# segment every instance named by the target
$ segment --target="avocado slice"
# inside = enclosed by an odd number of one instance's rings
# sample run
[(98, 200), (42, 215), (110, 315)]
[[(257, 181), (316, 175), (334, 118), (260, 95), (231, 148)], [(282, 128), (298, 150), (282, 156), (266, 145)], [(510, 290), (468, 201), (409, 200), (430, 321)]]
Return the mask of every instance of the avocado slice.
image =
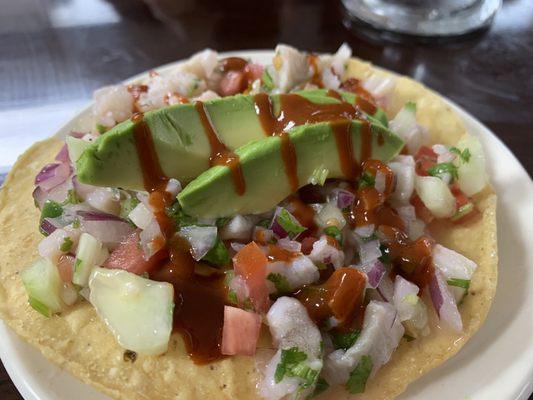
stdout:
[[(164, 174), (170, 178), (175, 178), (186, 184), (208, 168), (211, 149), (199, 114), (195, 105), (190, 103), (171, 106), (145, 113), (143, 119), (150, 130), (155, 151)], [(127, 189), (144, 190), (143, 176), (135, 141), (134, 122), (127, 120), (117, 125), (84, 149), (76, 162), (77, 177), (80, 182), (100, 186), (120, 187)], [(233, 150), (240, 147), (253, 140), (263, 139), (265, 135), (255, 109), (254, 96), (238, 95), (203, 102), (205, 109), (220, 141), (224, 143), (228, 149)], [(340, 103), (337, 98), (329, 96), (327, 91), (322, 89), (295, 92), (315, 104), (331, 104)], [(270, 98), (274, 115), (280, 112), (280, 95), (272, 95)], [(341, 92), (342, 99), (353, 104), (357, 100), (354, 93)], [(376, 118), (371, 121), (381, 123)], [(81, 151), (77, 148), (71, 152)]]
[[(177, 197), (185, 213), (196, 217), (209, 218), (225, 217), (237, 214), (255, 214), (268, 211), (293, 192), (286, 171), (281, 149), (283, 141), (278, 135), (251, 142), (235, 150), (240, 159), (240, 165), (246, 187), (243, 196), (237, 193), (233, 184), (231, 168), (224, 166), (215, 166), (209, 169), (190, 182)], [(295, 149), (298, 183), (299, 188), (310, 182), (315, 171), (327, 169), (329, 178), (341, 178), (345, 176), (334, 130), (332, 123), (326, 122), (295, 127), (287, 133)], [(386, 162), (398, 154), (404, 145), (403, 140), (380, 124), (372, 122), (370, 126), (370, 153), (367, 157), (381, 160)], [(362, 132), (365, 122), (356, 120), (347, 122), (353, 150), (353, 157), (357, 160), (361, 160), (362, 146)]]

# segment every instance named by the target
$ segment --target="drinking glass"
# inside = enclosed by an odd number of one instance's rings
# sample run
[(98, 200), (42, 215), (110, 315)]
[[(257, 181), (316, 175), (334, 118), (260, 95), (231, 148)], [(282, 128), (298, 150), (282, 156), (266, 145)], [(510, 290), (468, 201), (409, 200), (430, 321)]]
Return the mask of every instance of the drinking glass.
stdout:
[(341, 0), (344, 6), (349, 18), (362, 21), (377, 29), (418, 36), (448, 36), (465, 34), (489, 25), (501, 4), (501, 0)]

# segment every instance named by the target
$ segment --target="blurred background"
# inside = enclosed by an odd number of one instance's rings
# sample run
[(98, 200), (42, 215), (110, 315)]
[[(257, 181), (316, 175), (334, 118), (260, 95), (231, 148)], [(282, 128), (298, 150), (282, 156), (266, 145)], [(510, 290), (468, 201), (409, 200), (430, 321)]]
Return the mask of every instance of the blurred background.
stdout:
[(219, 51), (272, 48), (279, 42), (318, 52), (333, 52), (344, 40), (351, 45), (356, 55), (389, 69), (411, 76), (453, 100), (484, 122), (508, 144), (529, 171), (533, 171), (533, 159), (529, 151), (533, 126), (533, 0), (506, 0), (489, 28), (463, 37), (426, 42), (404, 37), (389, 37), (386, 41), (381, 33), (364, 30), (356, 23), (349, 29), (345, 27), (341, 2), (337, 0), (274, 0), (270, 1), (212, 0), (0, 0), (0, 174), (5, 173), (21, 151), (36, 140), (52, 134), (91, 98), (93, 90), (162, 64), (186, 57), (203, 48), (210, 47)]
[[(221, 51), (245, 49), (271, 49), (280, 42), (316, 52), (333, 52), (344, 41), (349, 43), (357, 56), (394, 71), (413, 77), (456, 102), (492, 129), (512, 149), (531, 175), (533, 167), (533, 0), (506, 0), (487, 29), (456, 38), (426, 40), (390, 35), (347, 20), (340, 0), (239, 1), (234, 0), (0, 0), (0, 181), (21, 152), (33, 142), (52, 134), (90, 100), (93, 90), (101, 86), (117, 82), (148, 69), (187, 57), (206, 46)], [(0, 399), (21, 399), (0, 366)]]

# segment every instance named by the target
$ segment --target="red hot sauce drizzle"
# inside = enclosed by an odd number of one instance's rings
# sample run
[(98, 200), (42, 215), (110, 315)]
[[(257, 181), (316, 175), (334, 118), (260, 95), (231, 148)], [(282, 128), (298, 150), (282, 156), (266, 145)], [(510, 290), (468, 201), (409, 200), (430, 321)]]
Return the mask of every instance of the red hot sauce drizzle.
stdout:
[(204, 131), (209, 142), (211, 152), (209, 160), (210, 162), (210, 167), (217, 165), (229, 167), (232, 175), (236, 193), (239, 195), (243, 195), (245, 191), (245, 182), (240, 163), (239, 156), (227, 148), (225, 144), (220, 140), (210, 119), (203, 103), (199, 101), (194, 104), (200, 117)]
[[(163, 266), (150, 273), (150, 278), (159, 281), (169, 282), (174, 286), (175, 306), (173, 315), (174, 323), (174, 329), (180, 333), (184, 341), (188, 353), (195, 363), (201, 364), (217, 360), (222, 357), (221, 347), (224, 307), (227, 296), (227, 291), (221, 275), (206, 277), (195, 274), (196, 261), (191, 257), (189, 243), (175, 234), (175, 223), (165, 212), (166, 207), (170, 206), (174, 200), (170, 194), (165, 191), (168, 180), (161, 168), (154, 146), (151, 133), (140, 112), (133, 116), (135, 143), (143, 176), (145, 189), (151, 194), (149, 200), (165, 239), (166, 247), (164, 251), (169, 253), (170, 259), (167, 258)], [(209, 314), (209, 318), (204, 317)]]
[(261, 93), (254, 96), (255, 109), (264, 132), (266, 136), (281, 136), (281, 153), (287, 177), (293, 191), (298, 188), (297, 164), (296, 152), (287, 132), (292, 127), (309, 123), (331, 122), (337, 145), (342, 171), (349, 180), (357, 175), (357, 167), (353, 152), (353, 147), (351, 142), (350, 121), (356, 119), (362, 121), (361, 135), (362, 161), (370, 157), (371, 153), (372, 140), (370, 126), (357, 106), (344, 101), (338, 92), (328, 90), (328, 96), (335, 98), (341, 102), (330, 104), (317, 104), (297, 94), (283, 94), (279, 96), (280, 112), (278, 117), (274, 117), (269, 95)]

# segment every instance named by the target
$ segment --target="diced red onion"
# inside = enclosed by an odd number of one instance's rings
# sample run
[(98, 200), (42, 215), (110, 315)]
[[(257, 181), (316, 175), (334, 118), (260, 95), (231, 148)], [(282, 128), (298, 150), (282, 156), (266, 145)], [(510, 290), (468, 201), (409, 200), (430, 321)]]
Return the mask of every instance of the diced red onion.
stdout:
[(376, 289), (381, 298), (385, 301), (390, 302), (393, 300), (394, 288), (394, 284), (388, 274), (385, 274), (382, 278), (380, 282), (380, 283)]
[(330, 196), (330, 201), (336, 203), (337, 207), (341, 209), (344, 209), (352, 205), (355, 200), (355, 195), (351, 192), (347, 190), (337, 188), (333, 190)]
[(71, 235), (62, 229), (57, 229), (43, 239), (41, 241), (38, 245), (38, 252), (41, 257), (50, 259), (52, 262), (57, 263), (59, 256), (64, 252), (61, 252), (60, 248), (64, 241), (68, 237), (77, 240), (77, 237), (72, 238)]
[(380, 248), (380, 244), (379, 240), (373, 240), (369, 241), (359, 241), (358, 246), (360, 259), (360, 263), (364, 265), (373, 262), (379, 258), (382, 254)]
[(246, 246), (245, 244), (237, 242), (231, 242), (230, 245), (231, 249), (233, 249), (236, 253), (240, 251), (241, 250)]
[(366, 225), (355, 228), (354, 231), (355, 234), (362, 238), (366, 238), (371, 236), (374, 233), (375, 229), (374, 223), (369, 225)]
[(386, 269), (384, 265), (377, 259), (367, 264), (363, 264), (357, 268), (362, 271), (367, 275), (368, 281), (367, 283), (370, 288), (374, 289), (378, 287), (383, 277), (386, 273)]
[(224, 240), (237, 240), (248, 241), (251, 239), (254, 226), (254, 222), (250, 218), (240, 215), (236, 215), (225, 225), (220, 229), (220, 237)]
[(436, 270), (433, 277), (430, 282), (429, 287), (430, 295), (435, 309), (442, 323), (446, 326), (457, 332), (461, 332), (463, 327), (460, 313), (459, 313), (455, 299), (451, 292), (449, 290), (445, 279), (440, 271)]
[(115, 215), (107, 213), (97, 211), (93, 211), (77, 210), (76, 215), (80, 216), (85, 221), (115, 221), (127, 223), (127, 221)]
[(112, 249), (119, 245), (124, 238), (132, 233), (134, 229), (130, 224), (119, 218), (115, 219), (97, 219), (101, 217), (97, 217), (94, 219), (84, 217), (82, 224), (82, 230), (90, 234), (101, 241), (106, 246)]
[(83, 132), (72, 131), (67, 135), (70, 136), (71, 136), (78, 139), (80, 139), (86, 134)]
[(179, 229), (181, 230), (177, 233), (189, 242), (191, 254), (196, 261), (198, 261), (204, 257), (214, 246), (217, 238), (217, 228), (212, 226), (189, 226)]
[(296, 241), (291, 240), (287, 237), (284, 238), (280, 239), (279, 239), (277, 243), (277, 245), (286, 250), (293, 252), (301, 252), (301, 243)]
[(55, 158), (55, 160), (60, 162), (63, 163), (69, 163), (70, 161), (68, 150), (68, 148), (66, 144), (65, 143), (58, 153)]
[(87, 196), (86, 201), (90, 206), (106, 213), (112, 214), (116, 215), (120, 213), (120, 194), (118, 190), (110, 188), (97, 188)]
[(44, 218), (41, 222), (40, 226), (40, 230), (44, 232), (49, 235), (53, 233), (54, 231), (60, 227), (53, 219), (49, 218)]
[(135, 225), (141, 229), (146, 229), (153, 219), (154, 215), (151, 210), (148, 209), (143, 203), (139, 203), (129, 214), (128, 217)]
[[(394, 286), (393, 302), (399, 314), (400, 321), (405, 321), (413, 318), (417, 310), (418, 294), (419, 290), (418, 286), (410, 282), (399, 275), (397, 275), (395, 279)], [(414, 302), (409, 301), (408, 296), (414, 296)]]
[[(278, 238), (283, 238), (288, 236), (288, 234), (278, 221), (278, 217), (279, 215), (284, 209), (283, 207), (277, 207), (275, 213), (271, 222), (270, 228)], [(296, 218), (287, 210), (286, 210), (293, 223), (299, 226), (302, 226)], [(291, 239), (296, 239), (299, 235), (299, 234), (294, 237)]]
[(171, 194), (171, 195), (175, 197), (182, 189), (181, 183), (177, 180), (173, 178), (172, 178), (168, 180), (167, 185), (165, 189), (165, 191)]
[(53, 188), (65, 182), (70, 174), (70, 167), (67, 163), (63, 163), (59, 164), (55, 163), (56, 164), (49, 164), (44, 167), (35, 178), (35, 184), (41, 187), (43, 190), (48, 191)]
[(309, 257), (312, 261), (316, 263), (318, 262), (326, 264), (332, 264), (335, 268), (339, 268), (344, 265), (345, 256), (344, 252), (329, 244), (328, 240), (326, 235), (323, 235), (319, 240), (313, 243), (312, 251), (310, 252)]
[(140, 242), (143, 253), (143, 258), (148, 261), (153, 255), (163, 248), (165, 241), (159, 225), (156, 219), (153, 219), (146, 229), (143, 230), (140, 234)]
[(84, 200), (95, 190), (97, 189), (97, 187), (79, 182), (76, 175), (75, 174), (72, 178), (72, 182), (74, 189), (79, 197)]

